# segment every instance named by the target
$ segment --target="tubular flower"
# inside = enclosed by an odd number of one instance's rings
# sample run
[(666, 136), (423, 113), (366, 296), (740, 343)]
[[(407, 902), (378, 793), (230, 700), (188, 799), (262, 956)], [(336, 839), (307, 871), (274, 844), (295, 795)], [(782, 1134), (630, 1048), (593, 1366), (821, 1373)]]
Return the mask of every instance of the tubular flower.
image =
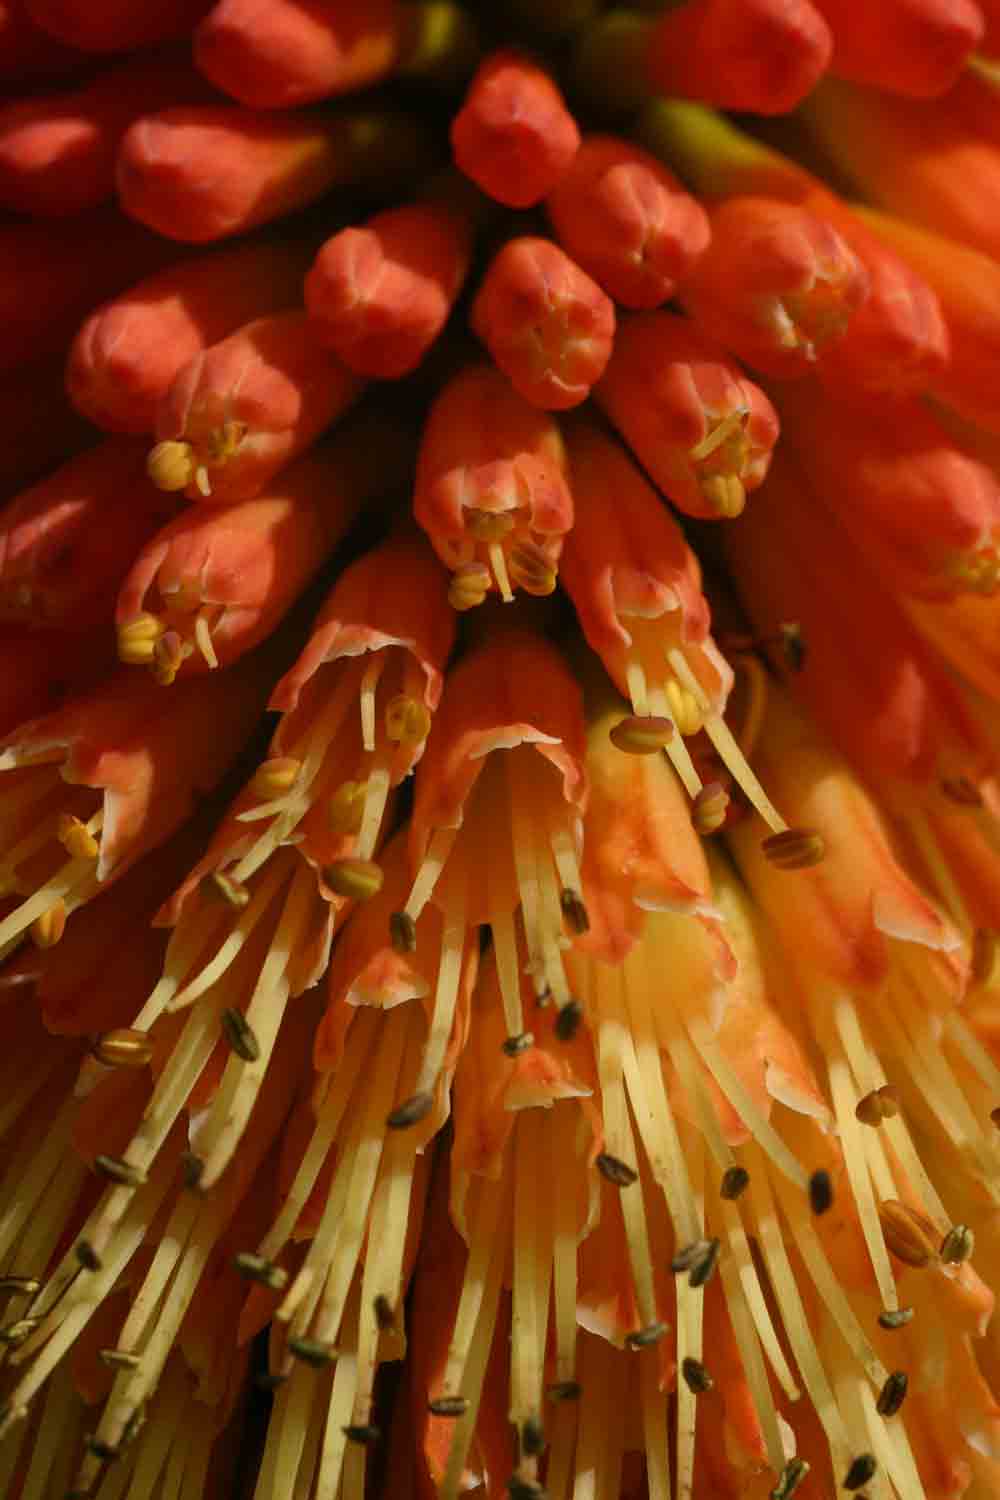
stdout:
[(1000, 0), (646, 0), (631, 10), (587, 0), (0, 0), (0, 325), (0, 1008), (0, 1494), (13, 1500), (457, 1500), (466, 1493), (534, 1500), (993, 1500), (1000, 1483), (1000, 631), (1000, 425), (996, 392)]

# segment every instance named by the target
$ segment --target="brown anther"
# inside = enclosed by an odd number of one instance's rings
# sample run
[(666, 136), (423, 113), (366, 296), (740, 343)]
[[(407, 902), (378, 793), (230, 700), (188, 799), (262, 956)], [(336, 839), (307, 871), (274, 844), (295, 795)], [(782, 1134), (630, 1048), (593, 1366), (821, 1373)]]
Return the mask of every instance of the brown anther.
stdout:
[(878, 1127), (884, 1119), (893, 1117), (899, 1113), (899, 1099), (897, 1090), (892, 1085), (884, 1085), (879, 1088), (871, 1091), (859, 1100), (855, 1108), (856, 1118), (862, 1123), (872, 1127)]
[(34, 1297), (41, 1288), (41, 1282), (36, 1278), (27, 1276), (9, 1275), (0, 1278), (0, 1295)]
[(712, 1238), (706, 1242), (704, 1251), (691, 1266), (689, 1273), (689, 1286), (695, 1289), (702, 1287), (709, 1282), (715, 1273), (717, 1267), (721, 1244), (719, 1238)]
[(102, 1268), (103, 1262), (91, 1243), (86, 1240), (79, 1240), (75, 1247), (75, 1256), (81, 1267), (85, 1270), (92, 1272), (97, 1272)]
[(783, 622), (778, 626), (783, 654), (787, 665), (793, 672), (799, 672), (804, 668), (807, 657), (807, 648), (801, 625), (797, 622)]
[(545, 1450), (547, 1445), (542, 1424), (537, 1415), (530, 1415), (523, 1423), (520, 1430), (520, 1450), (523, 1457), (539, 1457)]
[(393, 951), (402, 956), (414, 952), (417, 944), (416, 923), (405, 911), (399, 911), (391, 914), (389, 921), (390, 942)]
[(442, 1396), (428, 1401), (428, 1410), (432, 1415), (444, 1418), (456, 1419), (465, 1415), (469, 1405), (467, 1398), (460, 1396)]
[(626, 1347), (633, 1350), (637, 1350), (652, 1346), (661, 1341), (669, 1330), (669, 1324), (662, 1322), (654, 1322), (644, 1327), (633, 1331), (625, 1336), (624, 1342)]
[(961, 806), (978, 808), (983, 805), (982, 795), (973, 781), (965, 775), (942, 778), (939, 784), (941, 792), (951, 801)]
[(367, 789), (366, 782), (344, 781), (331, 796), (328, 806), (328, 825), (331, 832), (342, 835), (356, 835), (360, 832)]
[(979, 985), (986, 985), (993, 979), (1000, 950), (1000, 934), (980, 927), (975, 933), (972, 944), (970, 963), (970, 977), (973, 983)]
[(356, 902), (365, 902), (373, 898), (381, 890), (384, 878), (382, 868), (374, 860), (343, 859), (326, 866), (323, 871), (323, 877), (328, 887), (337, 895)]
[(677, 1251), (671, 1261), (671, 1269), (674, 1274), (679, 1274), (689, 1271), (708, 1249), (710, 1242), (704, 1238), (690, 1243)]
[(569, 1042), (573, 1040), (577, 1033), (583, 1017), (582, 1007), (576, 999), (571, 999), (558, 1009), (554, 1023), (554, 1031), (557, 1039), (562, 1042)]
[(258, 1061), (261, 1054), (260, 1045), (255, 1033), (240, 1010), (231, 1007), (223, 1010), (220, 1017), (221, 1026), (227, 1043), (233, 1054), (244, 1062), (253, 1063)]
[(607, 1152), (601, 1152), (596, 1159), (596, 1165), (601, 1173), (612, 1185), (622, 1188), (629, 1186), (635, 1183), (638, 1177), (638, 1172), (626, 1162)]
[(201, 1181), (204, 1173), (205, 1163), (203, 1158), (191, 1152), (183, 1152), (181, 1158), (182, 1185), (186, 1190), (201, 1193)]
[(100, 852), (99, 842), (90, 831), (82, 820), (68, 813), (59, 814), (57, 826), (57, 839), (71, 858), (96, 860)]
[(256, 1375), (253, 1382), (258, 1389), (265, 1391), (275, 1391), (286, 1383), (289, 1376), (282, 1372), (266, 1371)]
[(540, 547), (528, 541), (522, 541), (515, 544), (509, 549), (506, 558), (508, 572), (511, 582), (530, 595), (539, 597), (549, 596), (556, 588), (557, 572), (550, 559)]
[(64, 935), (68, 915), (65, 903), (60, 897), (51, 907), (32, 922), (29, 930), (32, 941), (37, 948), (45, 950), (55, 946)]
[(1000, 1129), (1000, 1106), (996, 1106), (990, 1113), (990, 1117), (991, 1121), (996, 1128)]
[(142, 1187), (146, 1180), (146, 1174), (144, 1170), (127, 1162), (122, 1158), (102, 1154), (95, 1157), (94, 1166), (98, 1173), (116, 1184), (132, 1188)]
[(675, 732), (673, 721), (666, 717), (631, 715), (622, 719), (610, 729), (609, 737), (613, 745), (622, 752), (634, 755), (650, 755), (663, 750), (673, 739)]
[(381, 1432), (379, 1428), (370, 1424), (352, 1424), (343, 1426), (342, 1431), (349, 1441), (362, 1445), (371, 1446), (381, 1441)]
[(897, 1200), (882, 1200), (879, 1206), (879, 1216), (886, 1247), (899, 1259), (911, 1267), (920, 1268), (938, 1258), (938, 1238), (934, 1226), (929, 1219)]
[(877, 1412), (884, 1417), (895, 1415), (901, 1407), (906, 1396), (908, 1387), (908, 1377), (904, 1371), (895, 1371), (889, 1374), (881, 1389), (876, 1405)]
[(127, 1351), (109, 1348), (99, 1350), (99, 1357), (102, 1363), (109, 1368), (132, 1370), (137, 1369), (141, 1362), (139, 1356)]
[(878, 1468), (877, 1461), (874, 1455), (870, 1453), (863, 1453), (853, 1459), (842, 1482), (843, 1489), (854, 1491), (859, 1489), (873, 1478)]
[(590, 927), (589, 917), (586, 906), (578, 892), (567, 887), (560, 893), (560, 905), (562, 913), (567, 925), (572, 933), (577, 936), (581, 936), (587, 933)]
[(151, 666), (155, 680), (162, 686), (172, 685), (187, 654), (180, 636), (177, 632), (171, 630), (164, 633), (154, 644), (152, 655)]
[(42, 1320), (38, 1317), (24, 1317), (0, 1327), (0, 1343), (15, 1348), (26, 1341), (31, 1334), (39, 1325)]
[(501, 1050), (508, 1058), (514, 1058), (530, 1048), (534, 1045), (534, 1035), (530, 1032), (525, 1032), (507, 1037), (502, 1044)]
[(261, 763), (250, 782), (250, 788), (254, 795), (265, 801), (275, 800), (283, 796), (292, 789), (301, 770), (301, 761), (291, 756), (284, 756), (268, 759)]
[(808, 1184), (808, 1193), (811, 1212), (816, 1215), (822, 1215), (829, 1210), (833, 1202), (833, 1186), (828, 1172), (824, 1169), (818, 1169), (811, 1174)]
[(942, 1261), (948, 1264), (962, 1264), (971, 1258), (975, 1247), (975, 1237), (971, 1228), (964, 1224), (957, 1224), (952, 1226), (942, 1240), (939, 1251)]
[(884, 1310), (879, 1315), (877, 1320), (880, 1326), (887, 1331), (895, 1331), (909, 1324), (913, 1320), (914, 1310), (911, 1306), (902, 1308)]
[(582, 1386), (578, 1381), (570, 1379), (551, 1383), (546, 1388), (546, 1395), (548, 1399), (557, 1402), (578, 1400), (582, 1394)]
[(693, 800), (691, 812), (692, 823), (696, 832), (704, 837), (714, 834), (724, 825), (729, 809), (731, 800), (725, 788), (718, 782), (713, 781), (704, 784)]
[(682, 1360), (681, 1372), (687, 1386), (695, 1394), (703, 1394), (712, 1390), (714, 1386), (714, 1381), (706, 1366), (699, 1361), (691, 1357), (687, 1357)]
[(233, 1264), (238, 1273), (246, 1279), (262, 1285), (272, 1292), (281, 1292), (288, 1283), (288, 1272), (268, 1259), (249, 1252), (241, 1252), (234, 1257)]
[(507, 1491), (511, 1500), (548, 1500), (548, 1493), (540, 1482), (514, 1473), (507, 1481)]
[(413, 1095), (396, 1108), (387, 1116), (386, 1124), (389, 1129), (403, 1129), (413, 1126), (429, 1114), (433, 1106), (433, 1094), (429, 1092), (420, 1092)]
[(201, 882), (201, 890), (207, 897), (221, 901), (236, 910), (246, 908), (250, 899), (250, 892), (247, 887), (222, 871), (217, 870), (205, 876)]
[(750, 1175), (746, 1169), (739, 1165), (733, 1165), (724, 1172), (720, 1185), (720, 1195), (723, 1199), (732, 1200), (739, 1198), (749, 1185)]
[(95, 1434), (87, 1437), (84, 1445), (87, 1451), (103, 1463), (115, 1462), (120, 1456), (120, 1451), (118, 1447), (109, 1443)]
[(148, 455), (146, 465), (147, 474), (157, 488), (169, 492), (184, 490), (193, 478), (196, 466), (192, 448), (189, 443), (176, 440), (168, 440), (156, 444)]
[(388, 1332), (394, 1330), (396, 1326), (396, 1316), (392, 1303), (385, 1294), (379, 1293), (373, 1300), (373, 1308), (376, 1325), (380, 1332)]
[(149, 1033), (131, 1028), (118, 1028), (97, 1036), (92, 1043), (91, 1050), (93, 1057), (105, 1066), (115, 1068), (141, 1068), (147, 1066), (153, 1057), (154, 1045)]
[(494, 511), (472, 508), (467, 508), (464, 513), (464, 525), (469, 534), (479, 541), (491, 542), (500, 540), (514, 530), (515, 518), (511, 511)]
[(333, 1344), (312, 1339), (302, 1336), (291, 1336), (287, 1342), (288, 1351), (297, 1359), (315, 1368), (321, 1368), (329, 1365), (337, 1358), (338, 1352)]
[(824, 838), (818, 831), (804, 828), (787, 830), (771, 835), (762, 841), (761, 847), (765, 856), (777, 869), (795, 871), (811, 867), (821, 862), (825, 855), (826, 847)]
[(782, 1469), (776, 1486), (770, 1493), (770, 1500), (789, 1500), (807, 1476), (810, 1470), (810, 1463), (800, 1458), (796, 1457), (787, 1461)]
[(401, 692), (391, 699), (385, 708), (385, 721), (386, 735), (390, 742), (413, 746), (421, 745), (428, 736), (431, 725), (431, 715), (423, 702)]
[(483, 603), (491, 587), (491, 574), (484, 564), (477, 562), (471, 562), (456, 569), (452, 576), (448, 592), (448, 603), (459, 613), (478, 606)]

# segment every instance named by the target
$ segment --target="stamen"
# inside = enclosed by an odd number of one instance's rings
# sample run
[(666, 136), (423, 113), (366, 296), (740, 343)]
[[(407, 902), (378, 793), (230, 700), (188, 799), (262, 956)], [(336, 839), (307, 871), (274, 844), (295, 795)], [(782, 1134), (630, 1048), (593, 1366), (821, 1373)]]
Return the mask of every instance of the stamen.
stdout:
[(365, 667), (360, 686), (360, 696), (362, 741), (364, 750), (370, 753), (374, 752), (376, 744), (376, 689), (385, 665), (384, 652), (375, 652)]
[(288, 756), (270, 758), (262, 762), (253, 776), (249, 784), (251, 790), (265, 801), (272, 800), (285, 796), (294, 786), (302, 768), (301, 763), (297, 758)]
[(510, 583), (504, 551), (499, 542), (493, 542), (488, 545), (487, 551), (494, 576), (503, 602), (508, 603), (513, 602), (514, 596)]
[(695, 831), (702, 837), (710, 836), (719, 830), (725, 823), (730, 805), (730, 799), (728, 794), (720, 783), (714, 781), (704, 784), (693, 800), (691, 816)]
[(711, 424), (704, 438), (689, 450), (688, 457), (695, 463), (701, 463), (734, 436), (742, 435), (750, 416), (749, 408), (740, 407), (732, 410), (725, 417), (718, 419), (708, 419)]
[(211, 669), (217, 669), (219, 665), (218, 658), (212, 639), (211, 628), (205, 611), (201, 609), (195, 619), (194, 626), (194, 637), (196, 645), (207, 665)]
[(370, 861), (374, 853), (391, 787), (391, 766), (389, 753), (383, 749), (377, 752), (366, 782), (361, 822), (358, 832), (357, 857), (359, 861)]
[(490, 589), (491, 577), (489, 571), (483, 563), (475, 561), (458, 567), (453, 573), (448, 592), (448, 599), (450, 606), (459, 613), (477, 607), (483, 603)]
[(504, 1012), (505, 1024), (508, 1039), (525, 1036), (521, 988), (520, 965), (513, 915), (501, 909), (491, 914), (491, 924), (499, 985)]
[(664, 750), (673, 738), (675, 733), (674, 724), (670, 718), (643, 717), (634, 714), (621, 720), (610, 729), (609, 737), (616, 748), (631, 755), (645, 755)]
[(787, 829), (772, 835), (762, 842), (761, 847), (765, 856), (774, 867), (781, 870), (795, 871), (812, 867), (821, 862), (825, 856), (825, 842), (819, 831), (808, 829)]
[(325, 883), (337, 894), (348, 900), (363, 903), (373, 898), (381, 890), (385, 877), (380, 866), (370, 859), (341, 859), (323, 869)]

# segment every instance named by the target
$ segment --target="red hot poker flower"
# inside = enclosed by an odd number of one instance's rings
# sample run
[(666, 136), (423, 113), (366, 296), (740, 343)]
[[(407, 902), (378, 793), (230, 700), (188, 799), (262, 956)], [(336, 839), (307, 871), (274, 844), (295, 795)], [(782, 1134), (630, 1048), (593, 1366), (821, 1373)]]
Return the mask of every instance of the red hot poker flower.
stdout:
[(457, 610), (477, 606), (493, 588), (509, 603), (515, 587), (539, 596), (554, 591), (562, 541), (574, 522), (562, 437), (553, 419), (523, 399), (493, 366), (468, 366), (445, 386), (432, 408), (422, 433), (413, 503), (414, 517), (427, 533), (437, 553), (454, 574), (450, 597)]
[(194, 57), (199, 68), (220, 88), (250, 108), (287, 108), (363, 88), (390, 72), (399, 51), (403, 7), (395, 0), (350, 0), (335, 7), (315, 4), (315, 0), (272, 0), (263, 16), (255, 0), (217, 0), (194, 32)]
[(552, 241), (524, 236), (507, 242), (490, 264), (471, 310), (470, 323), (517, 391), (529, 401), (543, 408), (561, 410), (580, 404), (603, 373), (611, 353), (615, 328), (614, 306), (603, 290)]
[(111, 613), (110, 597), (119, 589), (137, 550), (147, 544), (176, 513), (176, 503), (155, 489), (146, 475), (143, 445), (126, 440), (108, 440), (68, 461), (46, 478), (14, 498), (0, 514), (0, 616), (22, 621), (36, 627), (85, 629), (108, 621)]
[[(241, 232), (284, 215), (319, 198), (333, 187), (404, 179), (429, 165), (427, 137), (414, 120), (398, 114), (349, 114), (326, 118), (317, 115), (269, 114), (224, 105), (198, 108), (174, 107), (140, 119), (125, 133), (118, 156), (117, 185), (124, 211), (170, 239), (204, 243)], [(215, 164), (211, 175), (203, 171), (206, 159)]]
[(579, 131), (559, 91), (549, 75), (521, 53), (503, 51), (489, 56), (472, 80), (463, 105), (451, 123), (451, 139), (456, 165), (488, 195), (513, 208), (527, 208), (545, 197), (572, 162), (580, 141)]
[(779, 431), (777, 415), (764, 393), (740, 371), (732, 359), (690, 322), (667, 312), (642, 313), (621, 323), (606, 373), (593, 392), (596, 400), (663, 492), (685, 513), (707, 519), (732, 518), (743, 510), (747, 494), (763, 481)]
[(312, 337), (310, 321), (303, 312), (290, 311), (248, 323), (220, 342), (195, 355), (179, 369), (157, 408), (156, 429), (160, 441), (150, 454), (150, 476), (162, 489), (184, 490), (190, 500), (239, 501), (258, 495), (279, 470), (308, 445), (357, 398), (363, 385)]
[(861, 13), (847, 0), (812, 0), (833, 32), (834, 48), (830, 71), (836, 76), (916, 98), (927, 98), (944, 93), (955, 81), (966, 61), (982, 40), (984, 29), (982, 10), (973, 0), (884, 0), (877, 8)]
[(361, 225), (343, 230), (323, 244), (305, 280), (305, 300), (314, 336), (359, 375), (396, 379), (415, 369), (444, 327), (467, 274), (473, 241), (473, 215), (464, 209), (456, 194), (384, 211)]
[(766, 198), (736, 197), (725, 200), (712, 211), (712, 243), (681, 288), (681, 301), (703, 330), (755, 368), (778, 378), (805, 373), (847, 330), (853, 316), (868, 295), (869, 277), (862, 263), (829, 222), (795, 206)]
[(117, 601), (118, 648), (121, 660), (148, 667), (162, 684), (235, 660), (273, 629), (349, 527), (364, 500), (379, 492), (392, 479), (379, 451), (388, 438), (384, 424), (350, 424), (328, 443), (306, 454), (260, 496), (228, 505), (189, 507), (143, 547), (123, 583)]
[(153, 432), (158, 405), (180, 369), (190, 360), (253, 319), (294, 306), (310, 255), (301, 246), (278, 244), (248, 245), (179, 263), (131, 287), (97, 309), (84, 321), (71, 345), (66, 366), (65, 385), (76, 408), (97, 425), (114, 432)]
[(575, 261), (620, 304), (635, 309), (653, 309), (672, 295), (677, 284), (683, 282), (709, 243), (710, 229), (704, 209), (656, 158), (627, 140), (611, 136), (589, 135), (546, 199), (546, 211), (562, 244)]

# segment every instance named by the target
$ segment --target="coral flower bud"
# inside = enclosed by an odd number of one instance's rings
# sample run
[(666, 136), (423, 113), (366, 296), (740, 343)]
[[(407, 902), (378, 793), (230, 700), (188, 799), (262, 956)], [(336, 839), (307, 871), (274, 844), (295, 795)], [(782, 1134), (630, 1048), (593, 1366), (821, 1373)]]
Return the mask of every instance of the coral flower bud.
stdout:
[(595, 399), (664, 493), (685, 513), (708, 519), (730, 518), (742, 512), (747, 494), (763, 481), (778, 434), (778, 417), (764, 393), (746, 377), (722, 350), (688, 321), (663, 311), (637, 315), (621, 325), (606, 372), (594, 391)]
[(829, 65), (833, 43), (828, 26), (810, 0), (690, 0), (671, 9), (652, 27), (647, 40), (646, 72), (657, 92), (698, 98), (724, 108), (770, 114), (787, 113), (811, 91)]
[[(334, 187), (399, 181), (427, 167), (429, 154), (426, 135), (416, 122), (398, 114), (348, 114), (326, 119), (315, 115), (272, 115), (234, 107), (208, 106), (201, 108), (171, 108), (139, 120), (125, 133), (118, 156), (117, 189), (124, 211), (168, 238), (203, 243), (241, 232), (311, 203)], [(212, 174), (204, 173), (204, 162), (213, 162)]]
[(843, 337), (852, 317), (867, 297), (869, 278), (862, 263), (830, 223), (798, 207), (765, 198), (739, 197), (724, 200), (712, 210), (712, 244), (695, 267), (681, 291), (681, 301), (703, 330), (752, 366), (776, 377), (801, 374), (822, 357), (828, 345)]
[(958, 76), (969, 54), (976, 49), (983, 37), (984, 21), (979, 5), (969, 0), (888, 0), (873, 11), (860, 16), (849, 0), (812, 0), (833, 32), (834, 47), (830, 70), (835, 76), (916, 98), (929, 98), (944, 93)]
[(524, 55), (511, 51), (491, 54), (473, 78), (461, 108), (451, 123), (451, 139), (456, 165), (487, 194), (510, 207), (527, 208), (545, 198), (572, 161), (581, 140), (577, 126), (558, 89), (548, 74)]
[(456, 201), (427, 201), (381, 212), (361, 226), (346, 228), (323, 244), (305, 280), (305, 300), (314, 336), (358, 374), (396, 379), (415, 369), (445, 325), (467, 274), (472, 246), (472, 220)]
[[(254, 320), (182, 364), (157, 407), (156, 432), (161, 443), (150, 472), (154, 480), (169, 481), (163, 487), (180, 488), (186, 462), (189, 471), (184, 488), (188, 498), (220, 502), (246, 500), (260, 493), (281, 469), (311, 443), (325, 427), (341, 415), (360, 393), (361, 383), (311, 336), (309, 319), (301, 312), (288, 312)], [(164, 443), (178, 444), (178, 449), (164, 448)]]
[[(379, 453), (355, 441), (359, 431), (349, 426), (327, 445), (305, 455), (259, 497), (222, 506), (188, 508), (142, 548), (119, 591), (116, 616), (122, 657), (160, 671), (163, 683), (232, 662), (271, 632), (345, 531), (365, 498), (379, 491), (384, 477)], [(370, 439), (375, 435), (362, 425), (361, 433)], [(169, 663), (162, 658), (161, 646), (169, 651)]]
[(135, 285), (94, 311), (80, 328), (70, 348), (66, 366), (66, 386), (76, 409), (109, 432), (149, 432), (155, 425), (157, 405), (181, 368), (190, 360), (249, 321), (291, 307), (297, 300), (302, 275), (308, 264), (308, 249), (279, 243), (246, 246), (182, 262)]
[(33, 22), (65, 44), (90, 52), (108, 52), (123, 51), (183, 36), (207, 9), (209, 0), (152, 0), (138, 8), (129, 0), (103, 0), (97, 7), (84, 0), (26, 0), (25, 7)]
[(512, 584), (539, 595), (553, 591), (562, 539), (572, 526), (573, 514), (562, 439), (553, 419), (523, 399), (492, 366), (470, 366), (451, 380), (436, 400), (423, 430), (413, 503), (415, 518), (427, 533), (437, 553), (455, 574), (456, 608), (470, 608), (486, 593), (486, 569), (505, 601), (513, 598)]
[(873, 89), (829, 79), (807, 105), (807, 125), (849, 181), (877, 206), (995, 257), (1000, 253), (1000, 219), (995, 206), (1000, 196), (1000, 89), (994, 77), (968, 68), (944, 97), (930, 111), (916, 101)]
[(138, 116), (171, 104), (207, 102), (212, 91), (184, 64), (136, 60), (123, 67), (110, 69), (73, 91), (16, 101), (0, 107), (0, 204), (17, 212), (62, 216), (98, 205), (114, 193), (116, 155), (120, 138)]
[(613, 304), (599, 286), (556, 245), (548, 240), (524, 237), (509, 241), (491, 262), (471, 310), (470, 322), (516, 390), (534, 405), (561, 410), (583, 402), (607, 365), (614, 337), (615, 321)]
[(634, 309), (653, 309), (672, 295), (677, 284), (683, 282), (709, 243), (710, 229), (704, 209), (657, 159), (625, 139), (593, 134), (585, 138), (572, 163), (549, 194), (544, 205), (558, 237), (574, 260), (619, 303)]
[(214, 84), (244, 104), (254, 108), (287, 108), (362, 88), (379, 80), (392, 68), (399, 49), (402, 6), (395, 0), (356, 0), (333, 7), (316, 4), (314, 0), (272, 0), (263, 15), (255, 0), (217, 0), (194, 32), (194, 57), (199, 68)]
[(142, 445), (126, 440), (110, 440), (84, 452), (11, 501), (0, 515), (0, 615), (48, 628), (84, 628), (109, 620), (111, 595), (119, 588), (137, 552), (176, 514), (176, 504), (153, 487), (145, 475)]
[(922, 404), (914, 399), (883, 403), (877, 433), (873, 435), (870, 413), (857, 405), (836, 405), (803, 386), (784, 389), (778, 404), (803, 468), (815, 493), (853, 536), (857, 546), (894, 591), (926, 599), (946, 599), (962, 593), (994, 595), (1000, 587), (1000, 479), (983, 463), (960, 450)]

